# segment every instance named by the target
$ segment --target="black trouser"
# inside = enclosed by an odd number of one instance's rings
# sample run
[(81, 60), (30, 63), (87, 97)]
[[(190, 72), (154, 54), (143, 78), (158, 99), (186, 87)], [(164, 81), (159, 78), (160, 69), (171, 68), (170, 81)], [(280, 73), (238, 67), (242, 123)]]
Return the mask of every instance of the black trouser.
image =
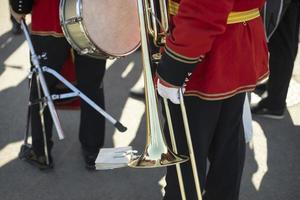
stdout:
[(264, 100), (267, 107), (272, 110), (284, 110), (286, 106), (286, 99), (290, 80), (292, 75), (294, 64), (295, 59), (297, 54), (299, 37), (300, 11), (300, 0), (293, 0), (289, 6), (280, 23), (277, 30), (274, 33), (270, 40), (268, 45), (270, 53), (270, 74), (267, 86), (268, 97)]
[[(198, 171), (200, 178), (201, 189), (206, 191), (203, 199), (212, 200), (237, 200), (239, 195), (239, 191), (245, 156), (245, 143), (242, 119), (243, 105), (245, 98), (245, 94), (243, 93), (224, 100), (212, 101), (208, 101), (195, 97), (185, 97), (185, 101), (189, 123), (194, 150)], [(184, 129), (181, 118), (180, 106), (169, 103), (178, 150), (179, 154), (189, 155), (186, 140)], [(163, 200), (180, 200), (181, 198), (177, 175), (175, 166), (167, 167), (167, 173), (166, 177), (167, 185), (165, 188), (166, 194)], [(197, 200), (193, 176), (190, 161), (180, 164), (185, 185), (186, 194), (188, 200)], [(210, 167), (207, 174), (207, 158), (210, 162)], [(165, 124), (165, 133), (169, 132)], [(166, 134), (167, 141), (169, 141), (169, 134)]]
[[(91, 58), (86, 56), (79, 55), (74, 51), (74, 59), (76, 70), (77, 85), (80, 90), (102, 108), (104, 108), (104, 95), (102, 82), (104, 77), (106, 60), (104, 60)], [(85, 102), (81, 99), (80, 104), (81, 111), (79, 133), (79, 139), (83, 148), (87, 151), (93, 153), (97, 152), (104, 145), (105, 120), (100, 114)], [(58, 38), (50, 36), (32, 36), (32, 41), (37, 55), (38, 54), (47, 53), (47, 60), (40, 60), (41, 66), (46, 66), (59, 72), (71, 52), (71, 48), (65, 38)], [(37, 104), (31, 107), (32, 145), (37, 154), (42, 155), (44, 154), (44, 145), (42, 133), (42, 127), (39, 112), (39, 105)], [(47, 107), (44, 112), (45, 125), (48, 149), (51, 150), (53, 143), (51, 139), (52, 133), (52, 128), (53, 122), (48, 107)], [(47, 84), (50, 91), (54, 89), (58, 81), (55, 77), (47, 73), (44, 73)], [(35, 99), (38, 97), (37, 88), (35, 77), (33, 77), (32, 85), (30, 95), (31, 93), (31, 99)], [(75, 123), (74, 126), (78, 126)]]

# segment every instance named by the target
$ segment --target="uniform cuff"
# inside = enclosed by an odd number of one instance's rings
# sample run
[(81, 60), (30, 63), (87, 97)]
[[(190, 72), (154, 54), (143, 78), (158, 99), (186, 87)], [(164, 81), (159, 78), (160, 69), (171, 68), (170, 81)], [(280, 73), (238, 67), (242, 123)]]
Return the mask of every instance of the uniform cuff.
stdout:
[(164, 53), (163, 54), (160, 62), (158, 66), (157, 72), (159, 76), (162, 79), (166, 82), (170, 84), (175, 86), (180, 87), (183, 85), (188, 74), (188, 73), (192, 72), (199, 62), (199, 58), (193, 59), (188, 59), (184, 57), (181, 57), (177, 54), (175, 54), (171, 52), (166, 48)]

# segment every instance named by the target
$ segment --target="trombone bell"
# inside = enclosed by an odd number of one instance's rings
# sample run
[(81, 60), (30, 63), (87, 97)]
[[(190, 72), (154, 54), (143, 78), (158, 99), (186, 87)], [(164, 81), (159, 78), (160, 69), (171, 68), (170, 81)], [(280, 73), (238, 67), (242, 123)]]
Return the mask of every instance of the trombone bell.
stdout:
[(157, 144), (152, 144), (147, 145), (145, 149), (143, 154), (138, 158), (134, 160), (132, 160), (129, 164), (130, 167), (137, 168), (149, 168), (164, 167), (172, 165), (179, 164), (185, 162), (190, 159), (189, 158), (189, 157), (181, 155), (178, 155), (171, 151), (164, 143), (162, 140), (162, 144), (158, 144), (160, 146), (157, 146)]

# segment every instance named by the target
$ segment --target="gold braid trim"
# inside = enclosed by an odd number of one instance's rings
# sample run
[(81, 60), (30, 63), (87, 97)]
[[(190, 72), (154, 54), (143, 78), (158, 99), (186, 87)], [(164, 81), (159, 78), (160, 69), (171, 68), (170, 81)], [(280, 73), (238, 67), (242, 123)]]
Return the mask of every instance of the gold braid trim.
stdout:
[[(253, 91), (256, 86), (256, 84), (252, 84), (254, 85), (247, 85), (239, 87), (231, 91), (223, 93), (211, 94), (202, 92), (195, 90), (190, 90), (185, 92), (184, 95), (185, 96), (195, 96), (205, 100), (220, 100), (228, 98), (240, 93), (244, 92), (248, 92)], [(259, 78), (257, 82), (259, 82), (264, 79), (269, 75), (269, 72), (266, 73)]]
[(256, 18), (260, 16), (260, 13), (258, 8), (257, 8), (250, 10), (246, 11), (236, 12), (231, 12), (228, 17), (227, 22), (227, 24), (233, 24), (237, 23), (246, 22)]
[(175, 2), (171, 0), (168, 1), (168, 6), (169, 14), (172, 15), (176, 15), (178, 13), (179, 7), (179, 3)]
[(33, 35), (44, 36), (51, 36), (59, 38), (60, 37), (64, 37), (64, 34), (62, 33), (58, 33), (54, 31), (31, 31), (32, 36)]
[[(242, 11), (236, 12), (234, 11), (230, 13), (227, 20), (227, 24), (233, 24), (245, 22), (249, 21), (256, 18), (260, 16), (260, 13), (258, 8), (254, 8), (256, 9), (246, 10), (248, 11)], [(174, 16), (177, 15), (180, 5), (180, 4), (171, 0), (169, 0), (168, 7), (169, 14)]]
[(177, 60), (177, 61), (189, 64), (195, 64), (202, 61), (202, 60), (204, 56), (200, 55), (202, 56), (196, 57), (187, 57), (177, 53), (172, 50), (167, 46), (165, 48), (165, 53), (171, 57), (175, 60)]

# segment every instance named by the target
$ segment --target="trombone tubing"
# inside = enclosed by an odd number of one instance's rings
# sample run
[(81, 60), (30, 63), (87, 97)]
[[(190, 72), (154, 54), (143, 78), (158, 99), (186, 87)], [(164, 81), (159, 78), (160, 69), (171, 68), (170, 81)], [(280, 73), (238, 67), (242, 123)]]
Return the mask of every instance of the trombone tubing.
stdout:
[[(168, 104), (167, 98), (164, 98), (163, 96), (163, 102), (165, 107), (165, 111), (167, 122), (168, 124), (170, 137), (171, 143), (174, 153), (178, 153), (176, 142), (176, 138), (175, 138), (173, 126), (171, 117), (170, 110)], [(186, 193), (185, 191), (183, 178), (181, 169), (180, 164), (176, 164), (176, 168), (178, 180), (182, 200), (186, 200)]]
[[(149, 10), (144, 10), (144, 6), (148, 9), (147, 0), (138, 0), (138, 8), (140, 24), (142, 50), (144, 65), (144, 69), (145, 87), (153, 91), (154, 87), (152, 78), (151, 74), (150, 61), (148, 45), (146, 26), (147, 28), (151, 22), (145, 21), (145, 17), (147, 20), (151, 18), (147, 15)], [(201, 190), (198, 175), (196, 164), (190, 132), (187, 118), (186, 111), (184, 104), (182, 89), (180, 89), (180, 104), (182, 112), (184, 126), (186, 134), (188, 145), (189, 151), (192, 167), (195, 184), (198, 200), (202, 200)], [(179, 164), (176, 165), (179, 182), (181, 186), (181, 197), (185, 200), (185, 194), (183, 186), (183, 180)], [(146, 97), (146, 103), (150, 100), (157, 99), (155, 98), (149, 98), (147, 94), (148, 91), (145, 89)], [(173, 135), (172, 143), (176, 144), (174, 134)], [(167, 103), (165, 103), (166, 109), (170, 110)], [(150, 103), (154, 103), (155, 106), (157, 102), (149, 102)], [(152, 30), (148, 30), (151, 35)], [(174, 146), (175, 150), (177, 149), (175, 144)], [(146, 5), (143, 5), (143, 1), (146, 4)], [(156, 118), (156, 115), (151, 117)], [(154, 36), (158, 34), (155, 32)], [(166, 100), (163, 101), (166, 102)], [(146, 127), (149, 128), (151, 127)], [(170, 133), (171, 135), (171, 130)], [(147, 22), (147, 26), (146, 25)]]
[(197, 168), (194, 152), (193, 145), (191, 137), (191, 135), (189, 127), (187, 115), (185, 105), (184, 103), (183, 92), (182, 88), (179, 89), (179, 93), (180, 105), (182, 114), (183, 122), (185, 130), (187, 141), (188, 146), (189, 150), (189, 154), (191, 162), (192, 168), (196, 191), (198, 199), (198, 200), (202, 200), (202, 196), (198, 173)]
[[(193, 145), (191, 137), (186, 110), (184, 102), (183, 93), (182, 87), (181, 89), (180, 87), (179, 92), (180, 105), (183, 121), (183, 123), (185, 131), (187, 142), (192, 169), (195, 186), (196, 192), (198, 199), (198, 200), (202, 200), (202, 196), (198, 173), (196, 161), (194, 153)], [(173, 149), (174, 152), (177, 153), (177, 149), (172, 122), (171, 117), (170, 111), (167, 100), (166, 98), (163, 98), (163, 100), (165, 108), (166, 117), (169, 129), (170, 137)], [(179, 164), (176, 164), (176, 168), (181, 194), (182, 200), (186, 200), (186, 194), (185, 192), (183, 178), (181, 170)]]

